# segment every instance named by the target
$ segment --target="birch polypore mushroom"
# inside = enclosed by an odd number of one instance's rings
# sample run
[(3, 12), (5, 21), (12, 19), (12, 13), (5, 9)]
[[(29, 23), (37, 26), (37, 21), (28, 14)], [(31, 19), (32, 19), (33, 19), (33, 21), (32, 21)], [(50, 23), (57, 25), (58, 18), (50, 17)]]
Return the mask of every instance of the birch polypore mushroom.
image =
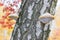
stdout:
[(13, 13), (15, 14), (11, 14), (7, 17), (14, 19), (15, 21), (18, 17), (18, 13)]
[(44, 23), (48, 23), (54, 19), (54, 16), (48, 13), (46, 13), (44, 14), (39, 17), (40, 22)]

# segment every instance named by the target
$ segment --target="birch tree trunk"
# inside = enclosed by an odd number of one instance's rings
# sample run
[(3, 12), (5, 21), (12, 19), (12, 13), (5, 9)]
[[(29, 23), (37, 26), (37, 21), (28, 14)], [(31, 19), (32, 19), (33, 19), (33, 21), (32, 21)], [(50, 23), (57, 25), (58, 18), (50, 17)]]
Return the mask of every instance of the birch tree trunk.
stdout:
[(39, 21), (39, 16), (43, 15), (45, 12), (48, 12), (52, 14), (53, 16), (55, 12), (55, 8), (56, 6), (57, 0), (22, 0), (21, 11), (20, 9), (19, 18), (17, 20), (16, 24), (12, 33), (11, 38), (10, 40), (47, 40), (47, 39), (49, 35), (50, 29), (49, 30), (50, 24), (44, 24)]

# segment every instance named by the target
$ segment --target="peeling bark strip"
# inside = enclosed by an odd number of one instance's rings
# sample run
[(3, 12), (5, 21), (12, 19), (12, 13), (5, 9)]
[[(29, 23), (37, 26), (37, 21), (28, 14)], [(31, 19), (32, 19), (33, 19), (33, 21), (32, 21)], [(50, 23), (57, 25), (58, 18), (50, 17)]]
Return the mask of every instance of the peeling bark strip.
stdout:
[[(54, 10), (52, 10), (52, 12), (51, 12), (51, 9), (55, 8), (56, 7), (56, 3), (57, 1), (56, 0), (22, 0), (22, 5), (21, 5), (21, 12), (20, 11), (19, 18), (17, 20), (15, 27), (12, 33), (12, 31), (11, 40), (47, 40), (50, 31), (49, 31), (50, 29), (49, 28), (50, 26), (49, 26), (50, 24), (47, 25), (47, 27), (46, 26), (44, 26), (46, 24), (40, 23), (39, 19), (38, 19), (40, 15), (43, 15), (45, 12), (53, 13)], [(37, 22), (39, 21), (39, 25), (37, 25), (38, 24)], [(30, 37), (27, 36), (30, 35)], [(54, 6), (52, 6), (53, 4)], [(37, 31), (39, 32), (37, 33)], [(55, 2), (53, 3), (53, 2)], [(50, 9), (50, 8), (52, 8)], [(45, 29), (46, 29), (46, 30)], [(19, 35), (19, 36), (18, 36)], [(29, 39), (28, 39), (29, 38)]]

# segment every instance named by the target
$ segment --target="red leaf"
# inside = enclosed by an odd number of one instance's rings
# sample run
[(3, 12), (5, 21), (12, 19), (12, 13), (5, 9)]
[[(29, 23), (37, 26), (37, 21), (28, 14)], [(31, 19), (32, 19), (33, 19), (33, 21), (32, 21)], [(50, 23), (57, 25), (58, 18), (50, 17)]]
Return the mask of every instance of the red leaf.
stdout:
[(1, 4), (0, 2), (0, 6), (3, 6), (2, 2)]
[(4, 24), (4, 19), (0, 19), (0, 24)]
[(0, 24), (4, 24), (4, 21), (0, 21)]
[(12, 25), (8, 25), (9, 30), (11, 27), (12, 29)]
[(12, 13), (6, 13), (5, 17), (6, 16), (8, 16)]
[(8, 17), (6, 16), (2, 16), (2, 18), (6, 19)]

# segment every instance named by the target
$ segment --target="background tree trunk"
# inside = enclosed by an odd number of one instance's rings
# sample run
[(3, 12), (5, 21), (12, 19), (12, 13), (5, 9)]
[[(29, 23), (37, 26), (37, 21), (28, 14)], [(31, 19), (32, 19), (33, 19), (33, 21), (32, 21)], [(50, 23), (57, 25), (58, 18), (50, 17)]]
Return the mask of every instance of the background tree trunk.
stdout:
[(21, 11), (20, 9), (21, 12), (19, 14), (19, 18), (17, 20), (16, 24), (12, 33), (11, 38), (10, 40), (47, 40), (47, 39), (49, 35), (50, 29), (49, 30), (50, 24), (48, 23), (49, 24), (44, 24), (39, 21), (39, 16), (43, 15), (45, 12), (48, 12), (52, 14), (53, 16), (55, 12), (55, 8), (56, 6), (57, 0), (22, 0)]

